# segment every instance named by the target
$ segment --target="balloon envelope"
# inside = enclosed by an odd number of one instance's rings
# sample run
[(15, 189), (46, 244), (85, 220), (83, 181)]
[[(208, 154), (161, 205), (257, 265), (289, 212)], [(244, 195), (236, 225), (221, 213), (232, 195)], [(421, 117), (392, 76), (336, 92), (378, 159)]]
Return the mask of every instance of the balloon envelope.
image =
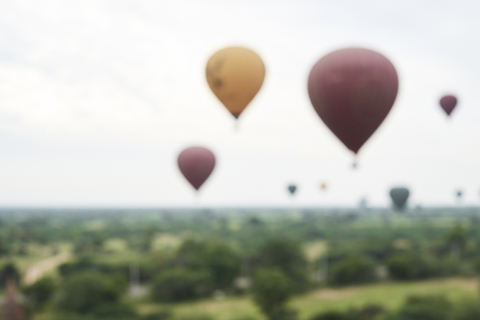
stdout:
[(332, 52), (319, 60), (311, 70), (308, 81), (308, 90), (311, 102), (316, 112), (327, 126), (344, 144), (347, 148), (356, 153), (381, 124), (391, 109), (396, 98), (398, 87), (398, 76), (393, 64), (384, 56), (372, 50), (357, 48), (349, 48)]
[(249, 49), (240, 47), (228, 47), (217, 52), (212, 56), (207, 63), (206, 72), (207, 81), (212, 91), (236, 119), (240, 115), (257, 93), (262, 86), (265, 74), (265, 68), (262, 60), (256, 53)]
[(182, 151), (179, 155), (177, 160), (178, 164), (180, 170), (184, 176), (197, 191), (207, 179), (210, 175), (214, 168), (216, 160), (214, 154), (209, 150), (205, 148), (201, 147), (191, 147)]
[(390, 191), (390, 196), (396, 208), (400, 209), (404, 208), (408, 199), (410, 193), (408, 189), (403, 187), (399, 187), (397, 188), (392, 188)]
[(456, 106), (457, 104), (457, 99), (455, 96), (451, 95), (445, 95), (447, 96), (443, 96), (440, 100), (440, 105), (443, 110), (450, 116), (450, 115)]
[(291, 192), (289, 193), (293, 195), (296, 191), (297, 188), (296, 185), (289, 185), (288, 187), (288, 191)]

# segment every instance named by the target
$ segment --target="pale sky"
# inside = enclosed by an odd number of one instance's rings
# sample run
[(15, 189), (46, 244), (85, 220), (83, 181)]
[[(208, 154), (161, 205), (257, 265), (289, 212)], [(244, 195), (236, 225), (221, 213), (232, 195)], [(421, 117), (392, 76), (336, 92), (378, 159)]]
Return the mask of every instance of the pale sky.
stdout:
[[(356, 206), (364, 196), (372, 206), (390, 206), (388, 191), (392, 186), (408, 186), (411, 191), (410, 205), (437, 206), (455, 204), (455, 190), (464, 189), (466, 205), (480, 205), (480, 18), (480, 5), (475, 1), (300, 0), (296, 1), (183, 1), (86, 1), (36, 1), (0, 1), (0, 206), (43, 207), (158, 207), (211, 206), (215, 207), (292, 206)], [(390, 59), (397, 69), (401, 83), (395, 105), (385, 121), (359, 152), (359, 170), (352, 170), (353, 155), (328, 129), (315, 113), (307, 94), (307, 77), (312, 66), (324, 55), (334, 50), (354, 46), (376, 50)], [(227, 46), (245, 46), (257, 52), (266, 64), (266, 77), (262, 88), (240, 118), (238, 131), (234, 130), (234, 119), (209, 89), (205, 76), (206, 62), (213, 53)], [(176, 167), (176, 157), (182, 149), (193, 145), (205, 146), (215, 153), (218, 165), (197, 196)], [(439, 98), (448, 92), (458, 95), (459, 103), (451, 118), (447, 118), (438, 105)], [(298, 184), (298, 193), (293, 200), (287, 193), (288, 183)], [(322, 182), (329, 184), (326, 193), (319, 189)]]

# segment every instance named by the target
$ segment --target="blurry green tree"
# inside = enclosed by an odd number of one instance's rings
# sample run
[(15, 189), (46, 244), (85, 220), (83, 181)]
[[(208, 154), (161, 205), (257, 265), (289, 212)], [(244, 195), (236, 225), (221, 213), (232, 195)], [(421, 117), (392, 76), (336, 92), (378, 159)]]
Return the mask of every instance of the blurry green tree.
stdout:
[(373, 261), (367, 257), (359, 254), (353, 254), (335, 264), (331, 268), (330, 274), (328, 279), (331, 284), (338, 285), (344, 285), (364, 283), (371, 282), (375, 280), (375, 265)]
[(32, 284), (23, 288), (22, 291), (34, 309), (41, 309), (52, 297), (56, 289), (56, 285), (54, 280), (50, 277), (44, 277)]
[(257, 263), (260, 268), (277, 268), (282, 271), (284, 275), (290, 279), (292, 287), (295, 292), (303, 292), (308, 289), (309, 284), (308, 277), (307, 261), (301, 246), (299, 243), (285, 238), (271, 238), (264, 242), (259, 248), (256, 258)]
[(253, 298), (254, 301), (259, 307), (269, 320), (281, 320), (293, 318), (295, 317), (293, 312), (287, 309), (286, 304), (294, 292), (294, 288), (290, 279), (278, 268), (261, 268), (256, 271), (254, 278), (252, 290)]
[(164, 272), (154, 279), (151, 290), (151, 295), (153, 300), (159, 302), (174, 302), (191, 300), (209, 295), (212, 291), (211, 280), (208, 273), (204, 271), (196, 271), (185, 269), (172, 269)]
[(62, 285), (60, 298), (58, 302), (59, 309), (63, 311), (77, 313), (92, 313), (95, 309), (105, 305), (119, 302), (120, 293), (107, 276), (97, 271), (83, 271), (66, 278)]

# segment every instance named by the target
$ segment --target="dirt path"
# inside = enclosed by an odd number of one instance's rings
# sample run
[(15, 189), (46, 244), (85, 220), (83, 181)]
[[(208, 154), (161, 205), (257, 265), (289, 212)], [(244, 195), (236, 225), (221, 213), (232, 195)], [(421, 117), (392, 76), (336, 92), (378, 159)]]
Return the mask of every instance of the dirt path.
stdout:
[(54, 269), (60, 265), (66, 262), (70, 259), (70, 254), (66, 252), (57, 255), (38, 262), (34, 264), (28, 268), (23, 279), (23, 283), (26, 285), (30, 285), (34, 283), (42, 277), (48, 272)]

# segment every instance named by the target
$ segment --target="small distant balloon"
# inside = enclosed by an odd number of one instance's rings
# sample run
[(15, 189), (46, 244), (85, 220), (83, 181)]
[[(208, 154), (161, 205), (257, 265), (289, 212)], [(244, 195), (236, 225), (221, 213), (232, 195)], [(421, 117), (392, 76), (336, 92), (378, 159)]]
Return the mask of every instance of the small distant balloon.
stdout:
[(394, 205), (396, 209), (403, 210), (405, 207), (410, 193), (408, 189), (403, 187), (395, 187), (397, 188), (392, 188), (390, 191), (390, 196), (392, 200)]
[(320, 184), (320, 188), (322, 191), (326, 191), (327, 189), (327, 183), (324, 182)]
[(288, 186), (288, 190), (292, 196), (293, 195), (294, 195), (297, 189), (297, 186), (292, 184)]
[(386, 57), (381, 54), (371, 50), (359, 48), (348, 48), (335, 51), (324, 56), (313, 67), (308, 78), (308, 90), (311, 102), (318, 115), (326, 125), (339, 139), (345, 146), (356, 154), (364, 144), (376, 130), (387, 116), (395, 101), (398, 89), (398, 77), (394, 66)]
[(191, 147), (182, 151), (179, 155), (177, 160), (179, 169), (183, 175), (196, 190), (198, 190), (208, 178), (212, 172), (215, 166), (216, 161), (213, 153), (209, 150), (205, 148), (201, 147)]
[(455, 108), (457, 104), (457, 99), (455, 96), (451, 95), (445, 95), (447, 96), (443, 96), (440, 100), (440, 105), (447, 115), (450, 116), (450, 115)]
[(457, 198), (461, 198), (463, 195), (463, 191), (461, 190), (457, 190), (456, 193)]
[(207, 81), (211, 89), (216, 96), (235, 118), (238, 118), (243, 111), (259, 91), (263, 83), (265, 75), (265, 67), (261, 58), (253, 51), (249, 49), (241, 47), (227, 47), (213, 54), (207, 63), (206, 70)]

